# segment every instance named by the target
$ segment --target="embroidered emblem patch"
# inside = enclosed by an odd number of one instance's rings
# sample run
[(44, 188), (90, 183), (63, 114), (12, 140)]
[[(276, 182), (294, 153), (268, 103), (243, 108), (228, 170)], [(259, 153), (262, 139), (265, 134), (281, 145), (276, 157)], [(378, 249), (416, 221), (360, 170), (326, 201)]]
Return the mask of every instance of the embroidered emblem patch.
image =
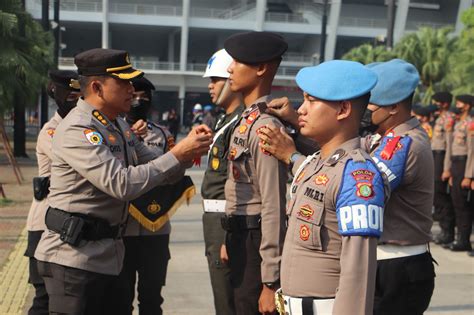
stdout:
[(367, 200), (374, 197), (374, 191), (372, 183), (375, 175), (373, 172), (366, 169), (359, 169), (352, 172), (351, 171), (351, 175), (356, 182), (356, 195), (360, 198)]
[(102, 135), (98, 132), (94, 130), (90, 129), (87, 129), (83, 131), (87, 139), (91, 144), (95, 145), (99, 145), (103, 143), (104, 141)]
[(53, 137), (55, 133), (55, 129), (48, 129), (47, 134), (52, 138)]
[(230, 160), (234, 160), (235, 156), (236, 156), (237, 152), (236, 148), (232, 147), (229, 152), (229, 158)]
[(374, 194), (372, 184), (370, 183), (361, 182), (356, 184), (357, 188), (356, 195), (357, 193), (357, 196), (363, 199), (368, 199), (372, 198)]
[(314, 211), (309, 204), (304, 204), (306, 205), (301, 206), (299, 213), (298, 211), (298, 216), (303, 217), (307, 219), (311, 219), (314, 213)]
[(246, 131), (248, 127), (246, 126), (248, 125), (241, 125), (239, 128), (239, 132), (240, 134), (244, 134)]
[(155, 214), (161, 210), (161, 206), (154, 200), (147, 206), (147, 211), (152, 214)]
[(217, 170), (220, 164), (220, 162), (218, 158), (213, 158), (211, 162), (211, 166), (213, 170)]
[(321, 185), (325, 186), (329, 181), (329, 179), (326, 174), (322, 174), (315, 177), (314, 181), (316, 185)]
[(259, 115), (259, 111), (257, 110), (255, 110), (251, 112), (247, 118), (246, 121), (247, 124), (252, 124)]
[(307, 241), (309, 239), (310, 235), (310, 230), (308, 226), (304, 224), (300, 226), (300, 239), (304, 241)]
[(115, 144), (116, 142), (116, 137), (114, 135), (110, 134), (108, 136), (108, 141), (109, 139), (110, 143)]
[(353, 178), (357, 181), (361, 181), (363, 180), (368, 181), (372, 181), (374, 177), (375, 174), (372, 172), (366, 169), (360, 169), (353, 171), (351, 174)]

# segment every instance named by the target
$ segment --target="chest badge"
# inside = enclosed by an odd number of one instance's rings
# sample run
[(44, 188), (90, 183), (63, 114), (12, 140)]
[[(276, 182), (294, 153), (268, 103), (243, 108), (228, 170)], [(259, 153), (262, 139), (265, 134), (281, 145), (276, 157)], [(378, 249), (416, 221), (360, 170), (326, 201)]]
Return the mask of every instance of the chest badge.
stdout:
[(326, 186), (326, 185), (329, 181), (329, 179), (327, 175), (326, 174), (322, 174), (315, 177), (314, 181), (316, 185), (321, 185)]
[(212, 153), (213, 155), (217, 155), (219, 151), (217, 147), (214, 146), (212, 149)]
[(220, 164), (220, 160), (217, 158), (213, 158), (211, 162), (211, 166), (213, 170), (217, 170), (218, 169)]
[(300, 227), (300, 239), (304, 241), (307, 241), (309, 239), (310, 235), (310, 230), (308, 225), (304, 224), (303, 223)]
[(161, 206), (154, 200), (147, 206), (147, 211), (152, 214), (156, 214), (157, 213), (161, 210)]
[(312, 208), (309, 204), (306, 204), (301, 207), (299, 213), (298, 211), (298, 216), (308, 219), (311, 219), (314, 213), (314, 211)]
[(244, 134), (247, 130), (248, 129), (247, 125), (241, 125), (239, 128), (239, 132), (240, 134)]
[(116, 142), (116, 138), (113, 134), (109, 134), (108, 139), (110, 142), (110, 143), (115, 144)]
[(55, 129), (48, 129), (47, 134), (52, 138), (53, 137), (55, 133)]

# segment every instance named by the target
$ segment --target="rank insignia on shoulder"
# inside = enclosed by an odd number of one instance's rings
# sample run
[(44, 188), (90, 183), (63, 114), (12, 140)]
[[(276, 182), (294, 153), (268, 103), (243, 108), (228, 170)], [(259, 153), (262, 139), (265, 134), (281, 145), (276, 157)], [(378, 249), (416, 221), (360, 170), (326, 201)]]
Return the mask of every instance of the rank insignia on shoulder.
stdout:
[(304, 241), (307, 241), (309, 239), (310, 235), (310, 230), (308, 225), (304, 224), (303, 223), (300, 227), (300, 239)]
[(241, 125), (239, 128), (239, 132), (240, 134), (244, 134), (246, 131), (248, 127), (246, 126), (248, 125)]
[(93, 110), (92, 113), (94, 117), (95, 118), (102, 124), (105, 126), (109, 125), (108, 124), (107, 120), (104, 117), (99, 111), (95, 110)]
[(147, 206), (147, 211), (152, 214), (156, 214), (157, 213), (161, 210), (161, 206), (154, 200)]
[(219, 151), (217, 147), (215, 145), (212, 149), (212, 151), (213, 155), (217, 155)]
[(83, 131), (88, 141), (93, 145), (98, 145), (103, 144), (104, 140), (101, 134), (98, 132), (94, 130), (90, 129), (87, 129)]
[(211, 166), (213, 170), (217, 170), (218, 169), (220, 164), (220, 160), (217, 158), (213, 158), (211, 162)]
[(300, 207), (300, 211), (298, 212), (298, 216), (308, 219), (311, 219), (314, 213), (314, 211), (310, 205), (308, 204), (306, 204)]
[(48, 129), (47, 134), (52, 138), (53, 137), (55, 133), (55, 129)]
[(326, 174), (322, 174), (315, 177), (314, 181), (316, 185), (321, 185), (325, 186), (329, 181), (329, 179)]
[(346, 153), (345, 150), (341, 149), (337, 149), (334, 154), (328, 159), (327, 163), (331, 165), (333, 165), (337, 163), (345, 154)]

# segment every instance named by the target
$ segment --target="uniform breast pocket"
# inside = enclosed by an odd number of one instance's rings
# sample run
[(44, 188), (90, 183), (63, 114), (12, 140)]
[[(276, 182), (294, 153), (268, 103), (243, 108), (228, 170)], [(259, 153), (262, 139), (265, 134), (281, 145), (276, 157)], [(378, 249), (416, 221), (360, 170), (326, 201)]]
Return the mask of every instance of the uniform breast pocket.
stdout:
[(297, 243), (301, 246), (308, 249), (315, 250), (322, 250), (321, 232), (321, 228), (324, 212), (324, 207), (321, 205), (316, 205), (309, 203), (301, 203), (298, 207), (293, 210), (293, 214), (296, 218), (296, 223)]
[(243, 183), (252, 183), (252, 172), (250, 164), (250, 160), (248, 154), (241, 154), (240, 156), (236, 156), (232, 163), (229, 163), (229, 170), (230, 178), (236, 182)]

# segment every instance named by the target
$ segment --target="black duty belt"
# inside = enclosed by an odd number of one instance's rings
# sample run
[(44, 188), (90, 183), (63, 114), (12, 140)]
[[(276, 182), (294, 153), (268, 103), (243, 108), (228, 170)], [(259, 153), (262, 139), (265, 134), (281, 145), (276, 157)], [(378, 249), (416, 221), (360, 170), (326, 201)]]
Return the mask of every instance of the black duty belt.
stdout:
[(221, 222), (223, 229), (229, 232), (233, 232), (246, 230), (259, 229), (261, 228), (261, 215), (243, 215), (229, 216), (225, 215), (227, 216), (222, 217)]
[(49, 207), (46, 214), (45, 222), (48, 229), (60, 234), (60, 239), (65, 242), (74, 246), (77, 246), (81, 240), (94, 241), (109, 238), (117, 238), (119, 235), (119, 226), (110, 226), (106, 220), (92, 217), (87, 215), (75, 213), (71, 213), (55, 208)]
[(451, 156), (451, 161), (463, 161), (467, 160), (467, 155), (461, 155), (457, 156)]
[(436, 154), (444, 154), (447, 152), (444, 150), (433, 150), (433, 153)]

